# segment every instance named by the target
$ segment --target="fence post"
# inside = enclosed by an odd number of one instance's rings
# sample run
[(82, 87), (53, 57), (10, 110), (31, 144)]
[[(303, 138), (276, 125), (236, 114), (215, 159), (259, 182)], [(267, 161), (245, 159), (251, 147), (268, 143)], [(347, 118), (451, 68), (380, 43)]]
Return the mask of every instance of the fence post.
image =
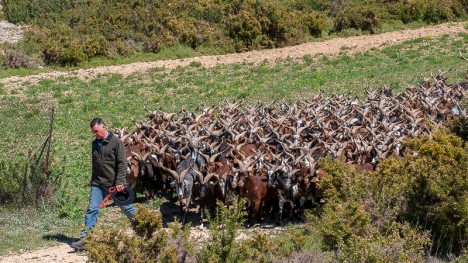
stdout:
[(53, 127), (54, 119), (55, 107), (52, 107), (51, 112), (50, 122), (49, 131), (47, 150), (46, 153), (44, 167), (44, 173), (46, 173), (48, 178), (48, 175), (49, 159), (51, 143)]
[(32, 153), (33, 152), (29, 151), (28, 156), (28, 158), (26, 162), (25, 163), (25, 169), (23, 179), (23, 184), (22, 199), (22, 203), (24, 204), (26, 200), (25, 201), (26, 196), (27, 180), (28, 169), (29, 165), (29, 161), (32, 155)]

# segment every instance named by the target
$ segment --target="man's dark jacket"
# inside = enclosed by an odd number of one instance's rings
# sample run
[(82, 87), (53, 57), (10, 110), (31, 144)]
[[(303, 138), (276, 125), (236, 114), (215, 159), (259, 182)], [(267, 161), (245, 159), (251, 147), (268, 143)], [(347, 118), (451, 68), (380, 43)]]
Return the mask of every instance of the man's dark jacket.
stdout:
[(96, 138), (92, 143), (92, 173), (91, 184), (105, 187), (109, 187), (117, 185), (126, 185), (126, 177), (127, 163), (125, 151), (125, 147), (122, 141), (112, 133), (109, 133), (106, 139), (102, 140), (102, 149), (100, 150), (98, 145), (98, 141)]

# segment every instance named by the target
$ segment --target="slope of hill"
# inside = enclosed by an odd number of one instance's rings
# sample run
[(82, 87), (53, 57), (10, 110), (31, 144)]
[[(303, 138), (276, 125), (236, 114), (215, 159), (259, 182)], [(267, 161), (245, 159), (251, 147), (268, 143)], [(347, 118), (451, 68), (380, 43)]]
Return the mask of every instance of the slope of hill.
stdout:
[[(213, 67), (220, 64), (244, 63), (251, 63), (256, 64), (264, 62), (266, 60), (273, 64), (278, 59), (292, 58), (293, 59), (299, 59), (307, 55), (314, 57), (320, 55), (333, 57), (345, 52), (349, 54), (401, 43), (407, 40), (426, 37), (435, 37), (447, 34), (452, 35), (460, 33), (468, 33), (468, 29), (464, 23), (448, 23), (439, 25), (416, 29), (392, 32), (376, 35), (361, 36), (328, 40), (321, 42), (313, 42), (286, 48), (257, 51), (248, 52), (239, 54), (233, 54), (218, 56), (208, 56), (185, 59), (138, 63), (73, 71), (69, 72), (58, 71), (23, 77), (12, 77), (0, 79), (0, 84), (4, 85), (7, 92), (24, 82), (36, 82), (41, 79), (45, 79), (70, 76), (76, 76), (82, 79), (89, 79), (100, 74), (107, 73), (118, 73), (125, 76), (133, 73), (146, 70), (157, 67), (172, 69), (177, 67), (190, 65), (190, 63), (199, 63), (205, 67)], [(66, 244), (61, 244), (57, 243), (59, 245), (51, 247), (16, 255), (12, 255), (0, 257), (0, 262), (87, 262), (87, 256), (77, 253), (71, 253), (73, 250)]]

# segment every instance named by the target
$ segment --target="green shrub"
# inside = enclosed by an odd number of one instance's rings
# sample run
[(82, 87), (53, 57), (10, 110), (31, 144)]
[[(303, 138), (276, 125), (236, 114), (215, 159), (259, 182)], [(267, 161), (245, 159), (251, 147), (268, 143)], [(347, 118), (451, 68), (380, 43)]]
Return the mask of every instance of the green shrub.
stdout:
[[(460, 255), (468, 238), (468, 150), (460, 138), (439, 130), (431, 136), (425, 136), (405, 142), (405, 157), (401, 158), (392, 157), (381, 162), (376, 172), (363, 174), (357, 172), (355, 168), (340, 161), (323, 158), (318, 165), (329, 173), (321, 182), (320, 186), (325, 196), (326, 204), (317, 227), (323, 238), (324, 247), (329, 250), (336, 249), (342, 253), (344, 258), (352, 258), (356, 261), (408, 261), (420, 259), (427, 244), (427, 239), (430, 234), (432, 253), (451, 254)], [(401, 250), (390, 249), (399, 242), (409, 247)], [(394, 251), (390, 254), (380, 252), (388, 250)], [(402, 253), (406, 250), (413, 251), (409, 254)], [(421, 234), (421, 239), (414, 238)]]
[[(254, 49), (280, 47), (301, 43), (305, 41), (307, 35), (313, 31), (315, 35), (321, 33), (324, 22), (320, 20), (321, 16), (316, 14), (309, 9), (297, 11), (287, 6), (276, 3), (271, 3), (267, 1), (231, 1), (226, 9), (226, 14), (227, 18), (225, 23), (227, 34), (237, 42), (237, 51), (242, 51)], [(305, 5), (298, 5), (296, 8), (304, 9)]]
[(352, 235), (347, 244), (341, 247), (337, 255), (337, 259), (342, 262), (423, 262), (425, 258), (424, 247), (428, 244), (430, 240), (427, 233), (422, 233), (416, 230), (408, 224), (401, 224), (393, 221), (389, 228), (382, 232), (375, 231), (365, 235)]
[(209, 216), (210, 237), (208, 243), (204, 245), (201, 251), (199, 261), (202, 262), (240, 262), (243, 255), (243, 251), (241, 251), (241, 247), (236, 241), (239, 229), (242, 225), (245, 219), (245, 214), (242, 210), (246, 203), (246, 200), (239, 201), (238, 199), (234, 199), (231, 209), (226, 208), (220, 201), (218, 204), (215, 217), (211, 218)]
[[(226, 21), (226, 25), (227, 31), (230, 37), (236, 40), (238, 44), (237, 50), (240, 51), (247, 50), (254, 47), (255, 40), (261, 36), (262, 29), (260, 23), (255, 16), (255, 11), (253, 7), (247, 4), (248, 1), (232, 1), (232, 8), (240, 11), (229, 14)], [(237, 3), (240, 6), (236, 6)]]
[(151, 35), (144, 38), (143, 43), (144, 50), (148, 52), (152, 52), (156, 53), (160, 51), (162, 47), (163, 43), (161, 39), (158, 35), (154, 34)]
[(24, 161), (0, 159), (0, 203), (3, 204), (14, 203), (18, 203), (22, 202), (23, 184), (24, 175), (25, 167)]
[(274, 257), (274, 253), (277, 252), (282, 244), (279, 242), (275, 242), (268, 234), (258, 231), (254, 230), (253, 235), (251, 238), (244, 240), (240, 242), (240, 247), (239, 251), (242, 251), (242, 258), (238, 260), (241, 262), (269, 262), (273, 261)]
[(6, 19), (3, 9), (4, 8), (0, 9), (0, 20), (5, 20)]
[(182, 229), (181, 225), (173, 224), (171, 230), (167, 231), (162, 228), (162, 220), (160, 215), (148, 209), (141, 205), (137, 205), (137, 210), (135, 218), (131, 225), (135, 235), (130, 235), (118, 227), (113, 227), (107, 228), (103, 226), (94, 230), (87, 239), (86, 247), (86, 251), (90, 259), (94, 262), (131, 262), (135, 263), (142, 262), (179, 262), (190, 257), (188, 248), (192, 247), (188, 244), (189, 228)]
[(281, 257), (287, 257), (296, 252), (302, 252), (310, 238), (309, 228), (300, 228), (290, 227), (286, 229), (287, 231), (281, 234), (274, 234), (256, 230), (248, 231), (246, 237), (239, 239), (239, 230), (245, 219), (246, 213), (242, 211), (246, 204), (246, 200), (235, 199), (230, 209), (219, 203), (215, 218), (209, 218), (210, 237), (199, 253), (199, 262), (272, 262)]
[(343, 247), (351, 245), (351, 239), (357, 235), (365, 236), (370, 233), (368, 228), (370, 227), (370, 216), (360, 205), (357, 201), (350, 201), (342, 202), (330, 201), (324, 209), (322, 217), (320, 219), (320, 224), (318, 228), (323, 239), (323, 244), (325, 248), (329, 250), (338, 249), (342, 249)]
[(459, 116), (461, 117), (455, 117), (448, 121), (446, 124), (449, 130), (464, 141), (468, 141), (468, 118), (464, 117), (466, 118)]
[(261, 43), (261, 47), (273, 48), (274, 47), (282, 47), (288, 45), (296, 44), (304, 41), (304, 37), (306, 30), (301, 31), (298, 25), (296, 12), (289, 12), (283, 7), (272, 4), (262, 4), (257, 9), (257, 18), (261, 25), (261, 29), (263, 37), (263, 43)]
[(438, 23), (450, 20), (457, 16), (462, 16), (466, 13), (467, 7), (463, 4), (467, 4), (467, 1), (451, 0), (415, 0), (411, 1), (400, 1), (394, 4), (389, 7), (390, 12), (396, 15), (399, 19), (405, 23), (408, 23), (414, 21), (424, 21), (430, 23)]
[(113, 57), (109, 51), (111, 47), (111, 46), (102, 35), (98, 34), (89, 34), (91, 35), (84, 36), (82, 39), (83, 52), (86, 56), (87, 57), (93, 57), (104, 56)]
[(5, 16), (9, 22), (15, 23), (28, 22), (32, 20), (33, 16), (30, 9), (28, 5), (30, 1), (26, 0), (3, 0), (2, 3), (3, 8)]
[(323, 208), (320, 218), (316, 218), (318, 224), (314, 227), (319, 231), (323, 246), (327, 250), (333, 250), (337, 252), (337, 260), (345, 262), (418, 262), (424, 258), (424, 248), (429, 242), (429, 236), (408, 224), (396, 222), (405, 205), (401, 190), (406, 187), (404, 174), (396, 178), (394, 173), (390, 172), (391, 176), (387, 178), (385, 175), (389, 175), (389, 171), (405, 167), (405, 163), (400, 159), (393, 159), (395, 163), (385, 170), (384, 175), (375, 173), (359, 173), (354, 166), (346, 164), (338, 160), (332, 161), (329, 157), (321, 160), (319, 164), (322, 169), (326, 170), (328, 174), (322, 181), (320, 185), (325, 195), (326, 204)]
[(468, 248), (465, 248), (461, 255), (460, 256), (456, 258), (455, 262), (457, 263), (468, 262)]
[(427, 0), (422, 3), (424, 10), (424, 21), (432, 23), (438, 23), (447, 21), (453, 18), (454, 16), (453, 10), (452, 7), (452, 0)]
[(78, 39), (73, 38), (69, 38), (62, 41), (56, 41), (52, 40), (45, 43), (43, 51), (43, 56), (45, 64), (58, 64), (63, 66), (68, 65), (74, 66), (85, 60), (87, 57), (83, 48), (81, 44)]
[(325, 157), (320, 160), (319, 167), (327, 172), (328, 175), (323, 178), (320, 183), (320, 189), (322, 190), (327, 201), (336, 200), (340, 200), (345, 201), (351, 198), (355, 200), (360, 198), (366, 192), (364, 192), (367, 186), (368, 180), (358, 180), (364, 177), (362, 174), (358, 173), (354, 166), (346, 164), (339, 160), (333, 160), (329, 157)]
[(77, 1), (67, 0), (3, 0), (2, 4), (5, 16), (9, 22), (15, 23), (29, 23), (37, 17), (41, 15), (46, 14), (50, 17), (55, 17), (59, 16), (63, 11), (72, 7)]
[(307, 28), (310, 34), (311, 35), (315, 37), (321, 37), (323, 32), (326, 28), (326, 15), (323, 13), (319, 13), (316, 12), (312, 13), (305, 13), (302, 19), (302, 23), (307, 26)]
[(468, 150), (459, 137), (441, 132), (436, 132), (432, 137), (426, 136), (409, 141), (406, 146), (417, 153), (417, 157), (408, 157), (410, 161), (406, 169), (412, 175), (410, 187), (405, 193), (408, 197), (407, 210), (402, 216), (411, 223), (423, 225), (425, 229), (430, 230), (434, 241), (433, 248), (441, 252), (458, 254), (463, 248), (465, 243), (468, 239)]
[(379, 7), (376, 1), (370, 0), (363, 1), (347, 1), (342, 3), (334, 19), (334, 29), (337, 31), (342, 31), (346, 29), (356, 29), (370, 32), (371, 34), (377, 33), (377, 31), (381, 17), (385, 15), (383, 9)]

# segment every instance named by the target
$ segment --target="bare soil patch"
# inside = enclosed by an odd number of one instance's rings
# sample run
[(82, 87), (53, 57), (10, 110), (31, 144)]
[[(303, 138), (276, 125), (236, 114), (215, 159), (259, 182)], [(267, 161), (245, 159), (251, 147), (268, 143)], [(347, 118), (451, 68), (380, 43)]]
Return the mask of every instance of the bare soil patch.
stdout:
[[(333, 39), (320, 42), (312, 42), (290, 47), (283, 48), (217, 56), (206, 56), (193, 58), (129, 64), (125, 65), (102, 67), (64, 72), (53, 72), (23, 77), (12, 77), (0, 79), (0, 83), (8, 89), (13, 89), (24, 82), (35, 83), (41, 79), (52, 79), (60, 77), (77, 77), (81, 79), (91, 79), (101, 74), (116, 73), (126, 76), (138, 72), (144, 72), (152, 68), (164, 68), (169, 70), (181, 66), (187, 66), (194, 62), (199, 63), (204, 67), (214, 67), (221, 64), (248, 63), (258, 64), (266, 61), (270, 63), (283, 59), (300, 59), (306, 55), (313, 57), (318, 55), (331, 56), (336, 56), (344, 51), (348, 54), (367, 51), (373, 48), (382, 48), (386, 46), (397, 44), (409, 40), (424, 37), (438, 37), (446, 34), (451, 35), (468, 32), (463, 23), (448, 23), (422, 28), (392, 32), (375, 35), (368, 35)], [(82, 253), (75, 253), (65, 241), (58, 241), (56, 246), (50, 247), (15, 255), (0, 257), (0, 262), (87, 262), (87, 257)], [(202, 231), (193, 226), (192, 232), (193, 238), (206, 238), (207, 230)], [(282, 231), (281, 227), (269, 229), (264, 227), (268, 231)], [(191, 214), (189, 221), (196, 221), (196, 214)], [(165, 207), (175, 213), (178, 208), (174, 207)], [(173, 218), (175, 214), (165, 215), (168, 221), (169, 216)]]

